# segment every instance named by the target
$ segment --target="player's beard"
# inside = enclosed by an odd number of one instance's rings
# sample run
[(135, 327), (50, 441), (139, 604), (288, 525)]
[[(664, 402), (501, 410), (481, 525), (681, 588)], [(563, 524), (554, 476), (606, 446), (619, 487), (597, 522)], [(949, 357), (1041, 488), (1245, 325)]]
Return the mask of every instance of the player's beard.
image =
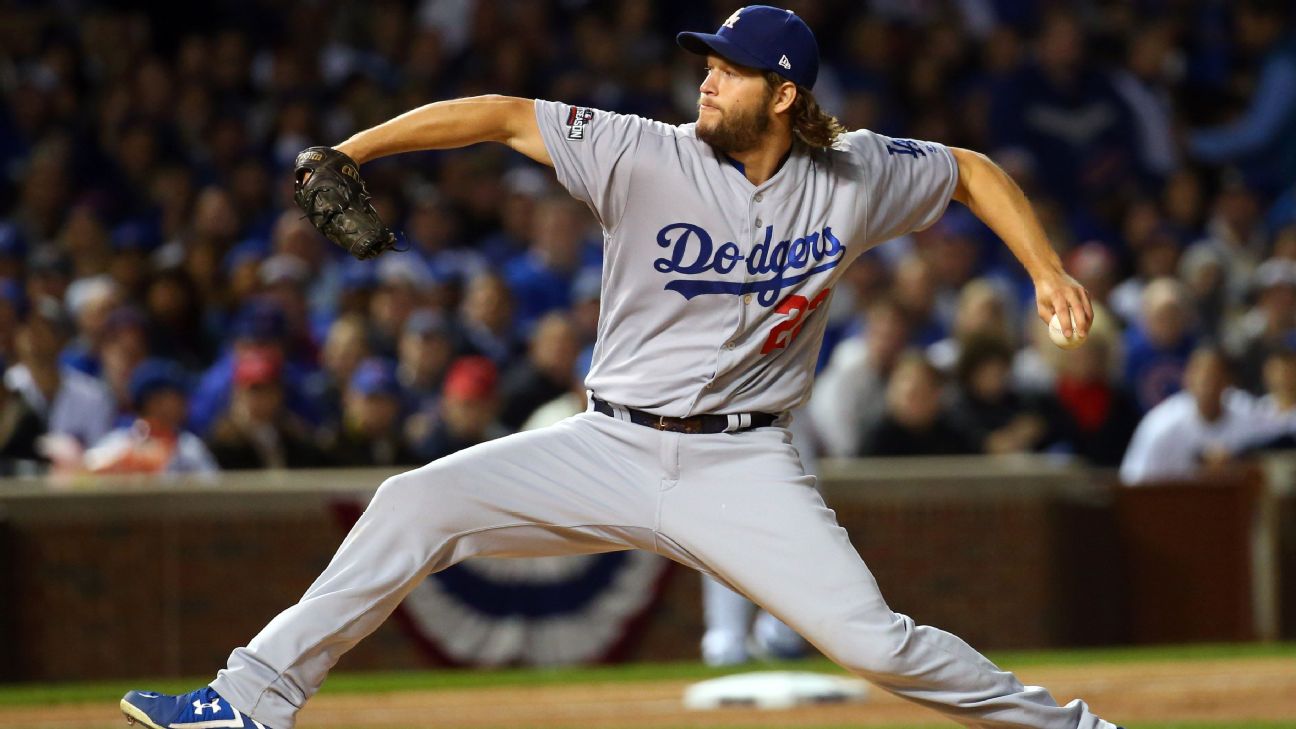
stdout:
[(700, 117), (695, 129), (698, 138), (725, 154), (743, 153), (756, 148), (769, 129), (771, 122), (769, 111), (769, 104), (772, 99), (772, 90), (768, 90), (758, 105), (742, 110), (716, 111), (719, 120), (709, 125), (704, 124)]

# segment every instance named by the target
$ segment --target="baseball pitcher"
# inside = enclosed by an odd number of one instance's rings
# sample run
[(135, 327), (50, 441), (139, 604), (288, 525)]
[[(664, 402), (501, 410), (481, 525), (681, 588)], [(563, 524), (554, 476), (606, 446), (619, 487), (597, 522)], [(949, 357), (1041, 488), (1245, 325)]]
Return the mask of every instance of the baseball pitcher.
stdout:
[(581, 554), (630, 549), (648, 549), (713, 576), (783, 620), (834, 661), (879, 686), (974, 728), (1113, 729), (1078, 700), (1061, 707), (1044, 688), (1025, 686), (956, 637), (890, 610), (871, 574), (822, 500), (792, 446), (787, 413), (808, 397), (832, 287), (853, 260), (869, 247), (934, 223), (952, 198), (967, 206), (1007, 244), (1035, 281), (1040, 319), (1059, 313), (1067, 335), (1084, 335), (1093, 316), (1086, 292), (1063, 269), (1019, 188), (983, 155), (930, 142), (890, 138), (865, 130), (847, 132), (813, 101), (819, 51), (811, 30), (791, 11), (751, 5), (733, 13), (714, 34), (681, 32), (678, 44), (706, 59), (696, 122), (679, 126), (557, 102), (490, 96), (432, 103), (357, 134), (335, 148), (312, 147), (297, 160), (298, 202), (326, 235), (361, 259), (383, 254), (395, 241), (369, 204), (358, 168), (367, 161), (404, 152), (498, 142), (554, 169), (558, 182), (593, 211), (604, 231), (603, 305), (587, 388), (589, 410), (553, 425), (478, 445), (385, 481), (333, 559), (303, 597), (232, 654), (209, 686), (179, 697), (132, 690), (120, 703), (127, 717), (154, 729), (241, 727), (289, 729), (341, 655), (374, 630), (424, 576), (467, 558)]

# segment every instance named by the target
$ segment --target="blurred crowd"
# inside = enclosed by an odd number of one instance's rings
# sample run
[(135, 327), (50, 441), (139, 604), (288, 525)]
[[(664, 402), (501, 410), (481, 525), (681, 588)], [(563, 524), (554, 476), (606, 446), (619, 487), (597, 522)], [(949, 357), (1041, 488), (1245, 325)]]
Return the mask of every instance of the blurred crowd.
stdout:
[[(701, 67), (672, 43), (676, 30), (713, 30), (736, 6), (733, 2), (532, 0), (381, 0), (373, 2), (230, 0), (194, 12), (179, 4), (62, 1), (0, 3), (0, 471), (211, 472), (220, 469), (419, 464), (502, 434), (555, 421), (580, 410), (599, 306), (601, 236), (592, 215), (558, 189), (551, 173), (498, 145), (402, 155), (364, 166), (375, 204), (411, 250), (358, 264), (320, 238), (291, 203), (293, 157), (306, 145), (329, 144), (432, 100), (487, 93), (547, 98), (681, 123), (693, 120)], [(1284, 0), (1160, 0), (1021, 3), (1010, 0), (807, 0), (787, 3), (817, 31), (824, 61), (815, 96), (848, 127), (978, 149), (998, 161), (1026, 189), (1067, 267), (1092, 293), (1100, 316), (1086, 346), (1062, 355), (1035, 316), (1031, 283), (1000, 242), (957, 203), (936, 226), (864, 253), (834, 290), (816, 392), (805, 412), (819, 451), (831, 456), (1065, 451), (1138, 481), (1290, 438), (1296, 414), (1296, 16)], [(1170, 468), (1167, 443), (1195, 443)]]

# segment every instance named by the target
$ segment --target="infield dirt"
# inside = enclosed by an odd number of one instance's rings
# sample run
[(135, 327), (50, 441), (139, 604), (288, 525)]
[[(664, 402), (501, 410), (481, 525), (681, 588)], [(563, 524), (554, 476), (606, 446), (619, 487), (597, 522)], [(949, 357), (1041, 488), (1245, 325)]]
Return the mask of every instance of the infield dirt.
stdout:
[[(742, 709), (696, 712), (683, 710), (680, 697), (691, 681), (665, 680), (530, 687), (495, 687), (330, 695), (326, 690), (302, 712), (297, 728), (412, 729), (423, 727), (442, 729), (663, 729), (681, 727), (868, 727), (940, 725), (943, 720), (935, 713), (875, 690), (864, 704), (815, 706), (783, 711)], [(1082, 696), (1103, 717), (1133, 725), (1174, 721), (1289, 722), (1296, 728), (1296, 661), (1279, 657), (1145, 662), (1023, 668), (1017, 672), (1025, 683), (1048, 686), (1061, 702)], [(116, 695), (100, 702), (40, 707), (0, 708), (0, 729), (120, 729), (126, 725), (116, 707)]]

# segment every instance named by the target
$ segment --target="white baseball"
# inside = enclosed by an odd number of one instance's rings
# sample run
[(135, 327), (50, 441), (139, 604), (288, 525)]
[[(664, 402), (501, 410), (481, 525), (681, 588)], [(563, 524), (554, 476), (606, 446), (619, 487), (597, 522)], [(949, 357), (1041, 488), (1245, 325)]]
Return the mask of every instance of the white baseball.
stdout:
[(1049, 336), (1053, 343), (1060, 348), (1069, 350), (1074, 349), (1082, 345), (1084, 340), (1074, 334), (1076, 333), (1073, 328), (1073, 336), (1069, 338), (1065, 335), (1058, 315), (1055, 313), (1052, 317), (1049, 323)]

